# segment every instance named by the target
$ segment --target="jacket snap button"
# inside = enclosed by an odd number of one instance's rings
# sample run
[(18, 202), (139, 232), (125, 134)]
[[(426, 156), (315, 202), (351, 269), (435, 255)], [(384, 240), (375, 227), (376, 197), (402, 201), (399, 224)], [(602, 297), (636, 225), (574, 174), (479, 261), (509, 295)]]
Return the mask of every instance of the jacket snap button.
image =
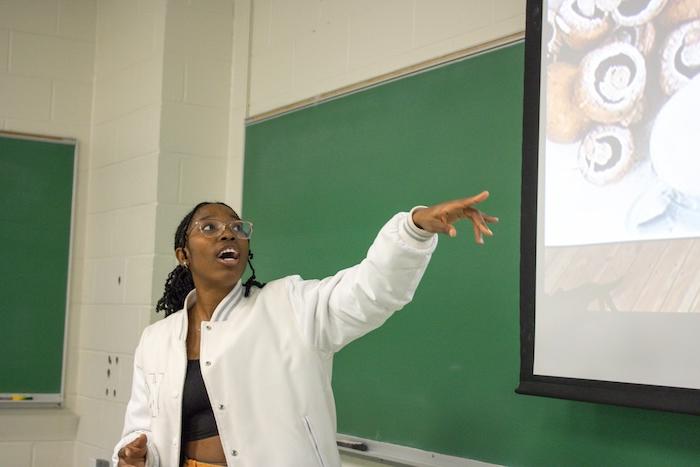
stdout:
[(206, 361), (205, 364), (206, 366), (210, 366), (211, 365), (211, 361)]
[(231, 452), (232, 456), (236, 456), (238, 455), (238, 451), (236, 450), (232, 450)]
[(209, 330), (213, 329), (212, 328), (212, 326), (210, 325), (206, 325), (206, 329)]
[(221, 410), (225, 409), (224, 408), (224, 405), (223, 404), (219, 404), (218, 408)]

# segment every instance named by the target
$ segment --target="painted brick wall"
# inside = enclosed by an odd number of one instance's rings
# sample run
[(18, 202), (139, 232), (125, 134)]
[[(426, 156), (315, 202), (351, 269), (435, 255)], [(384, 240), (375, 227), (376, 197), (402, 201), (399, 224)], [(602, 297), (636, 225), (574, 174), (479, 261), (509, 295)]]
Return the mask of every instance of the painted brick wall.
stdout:
[(414, 64), (524, 30), (525, 18), (525, 0), (328, 0), (253, 0), (253, 9), (249, 115), (253, 115)]
[(224, 199), (226, 186), (233, 17), (233, 0), (98, 0), (93, 129), (93, 161), (88, 214), (84, 301), (81, 325), (79, 376), (75, 408), (80, 417), (75, 453), (75, 465), (86, 465), (90, 458), (108, 457), (119, 438), (131, 385), (133, 354), (141, 332), (148, 323), (163, 316), (154, 316), (153, 307), (162, 293), (165, 278), (175, 264), (171, 239), (182, 215), (202, 199)]
[[(69, 320), (66, 389), (68, 405), (74, 400), (77, 389), (78, 357), (78, 340), (82, 291), (82, 283), (90, 157), (95, 28), (95, 0), (18, 0), (0, 2), (0, 128), (5, 130), (76, 138), (78, 142), (77, 194), (73, 246), (72, 277), (68, 315)], [(46, 415), (39, 422), (44, 429), (30, 433), (19, 423), (12, 423), (13, 429), (0, 436), (0, 465), (23, 467), (72, 467), (76, 423), (57, 423), (57, 417)], [(0, 414), (0, 424), (4, 423), (9, 414)], [(32, 416), (37, 412), (23, 411)]]
[(160, 297), (166, 275), (174, 267), (173, 238), (177, 226), (185, 213), (198, 203), (205, 200), (225, 201), (228, 144), (233, 32), (233, 0), (177, 1), (169, 3), (166, 16), (165, 43), (160, 143), (161, 147), (158, 179), (159, 199), (156, 228), (156, 273), (154, 277), (154, 294)]
[(80, 330), (77, 392), (71, 406), (80, 417), (75, 446), (75, 465), (86, 466), (91, 458), (109, 458), (115, 441), (119, 437), (126, 403), (129, 398), (134, 350), (142, 328), (147, 324), (152, 300), (151, 288), (155, 249), (155, 236), (165, 0), (98, 0), (96, 4), (96, 36), (90, 177)]

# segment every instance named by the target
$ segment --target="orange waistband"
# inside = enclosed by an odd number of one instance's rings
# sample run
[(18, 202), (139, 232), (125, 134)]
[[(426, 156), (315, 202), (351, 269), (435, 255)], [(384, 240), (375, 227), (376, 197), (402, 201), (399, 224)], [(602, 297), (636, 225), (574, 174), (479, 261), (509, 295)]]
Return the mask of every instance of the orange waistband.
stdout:
[(217, 464), (212, 464), (195, 460), (196, 459), (191, 459), (187, 458), (184, 463), (182, 467), (222, 467), (221, 465)]

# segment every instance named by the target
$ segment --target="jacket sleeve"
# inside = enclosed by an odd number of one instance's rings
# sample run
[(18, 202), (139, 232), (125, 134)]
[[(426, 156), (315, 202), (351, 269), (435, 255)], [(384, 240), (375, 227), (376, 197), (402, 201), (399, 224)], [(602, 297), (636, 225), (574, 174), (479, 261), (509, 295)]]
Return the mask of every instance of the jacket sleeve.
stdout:
[(147, 446), (146, 467), (160, 467), (160, 460), (158, 452), (153, 442), (150, 430), (151, 420), (151, 415), (149, 407), (149, 390), (145, 380), (142, 364), (142, 352), (143, 344), (147, 330), (144, 330), (139, 344), (135, 352), (132, 385), (132, 392), (126, 410), (123, 430), (121, 439), (117, 444), (114, 449), (112, 461), (114, 467), (118, 466), (118, 454), (120, 449), (134, 440), (142, 434), (146, 434), (147, 440)]
[(322, 280), (303, 280), (298, 276), (292, 276), (288, 282), (290, 298), (304, 337), (314, 347), (325, 352), (336, 352), (348, 343), (380, 326), (396, 311), (412, 300), (415, 291), (426, 269), (437, 242), (437, 236), (421, 230), (412, 223), (412, 213), (399, 213), (386, 223), (369, 249), (366, 257), (361, 263)]

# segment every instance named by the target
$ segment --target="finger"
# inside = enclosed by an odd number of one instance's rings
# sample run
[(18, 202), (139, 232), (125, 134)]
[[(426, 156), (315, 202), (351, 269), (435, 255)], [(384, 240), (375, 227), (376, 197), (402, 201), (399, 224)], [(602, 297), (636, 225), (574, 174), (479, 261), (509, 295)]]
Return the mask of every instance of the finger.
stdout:
[(462, 201), (462, 205), (465, 207), (480, 203), (486, 200), (490, 196), (489, 192), (485, 190), (478, 194), (474, 196), (466, 198)]
[(485, 234), (489, 236), (493, 236), (493, 233), (487, 225), (483, 217), (482, 213), (477, 211), (476, 215), (477, 217), (479, 227), (482, 233)]
[(488, 223), (497, 223), (499, 222), (499, 218), (494, 216), (486, 215), (482, 213), (481, 213), (484, 220)]
[(456, 237), (456, 230), (453, 225), (449, 221), (449, 212), (444, 212), (440, 215), (441, 225), (440, 227), (442, 232), (447, 234), (451, 237)]
[(145, 448), (138, 448), (126, 447), (125, 452), (125, 458), (130, 460), (135, 459), (137, 459), (136, 460), (145, 458), (147, 452)]
[(130, 446), (140, 448), (145, 448), (147, 444), (147, 439), (145, 434), (142, 434), (129, 444)]
[(486, 224), (480, 223), (475, 224), (477, 225), (481, 234), (489, 236), (493, 236), (493, 232), (485, 225)]
[(451, 237), (455, 237), (456, 235), (456, 230), (454, 226), (448, 222), (440, 222), (440, 223), (435, 230), (442, 233), (449, 235)]
[(455, 227), (453, 225), (449, 224), (447, 225), (448, 229), (446, 233), (452, 238), (456, 237), (457, 235), (457, 231)]
[(475, 242), (478, 244), (483, 244), (483, 239), (481, 231), (479, 228), (477, 223), (475, 222), (473, 225), (474, 234)]

